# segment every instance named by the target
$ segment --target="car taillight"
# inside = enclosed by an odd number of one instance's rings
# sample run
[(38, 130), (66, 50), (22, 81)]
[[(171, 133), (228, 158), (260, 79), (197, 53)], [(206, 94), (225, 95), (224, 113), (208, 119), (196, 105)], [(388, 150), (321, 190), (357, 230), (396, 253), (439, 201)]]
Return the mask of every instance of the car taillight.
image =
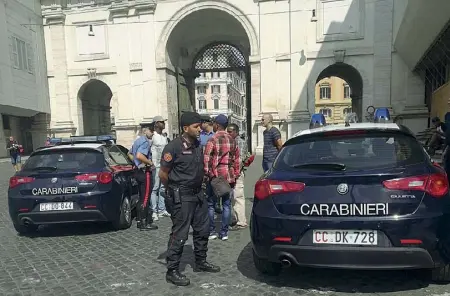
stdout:
[(448, 194), (449, 186), (446, 174), (436, 173), (437, 174), (401, 178), (383, 181), (383, 186), (388, 189), (395, 190), (416, 190), (423, 191), (434, 197), (438, 198)]
[(14, 176), (10, 178), (9, 183), (9, 187), (12, 188), (13, 188), (22, 184), (30, 183), (34, 181), (36, 179), (31, 177), (26, 177)]
[(79, 175), (78, 175), (74, 178), (78, 181), (91, 182), (95, 181), (102, 184), (107, 184), (111, 182), (113, 178), (113, 177), (112, 173), (108, 172), (102, 172), (100, 173), (91, 173)]
[(257, 199), (261, 200), (266, 198), (272, 195), (284, 193), (295, 192), (300, 192), (304, 190), (305, 184), (300, 182), (284, 181), (270, 180), (264, 179), (266, 180), (260, 180), (256, 182), (254, 194)]

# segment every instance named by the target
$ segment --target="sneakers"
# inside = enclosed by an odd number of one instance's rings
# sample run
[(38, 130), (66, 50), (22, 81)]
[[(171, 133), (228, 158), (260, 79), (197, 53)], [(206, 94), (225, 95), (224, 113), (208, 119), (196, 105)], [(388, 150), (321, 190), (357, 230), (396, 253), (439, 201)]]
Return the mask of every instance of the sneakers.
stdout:
[(218, 238), (223, 241), (227, 241), (228, 239), (228, 235), (219, 235), (215, 233), (212, 233), (211, 235), (210, 233), (209, 240), (214, 240)]
[(153, 221), (158, 221), (159, 219), (158, 214), (154, 212), (153, 211), (152, 217)]
[(166, 211), (164, 211), (160, 213), (157, 215), (160, 217), (170, 217), (171, 215)]

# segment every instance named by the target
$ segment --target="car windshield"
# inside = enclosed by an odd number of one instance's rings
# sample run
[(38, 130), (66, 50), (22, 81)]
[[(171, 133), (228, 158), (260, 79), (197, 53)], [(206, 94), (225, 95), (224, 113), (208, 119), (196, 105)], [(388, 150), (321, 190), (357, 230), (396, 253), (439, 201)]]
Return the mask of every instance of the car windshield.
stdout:
[(59, 149), (57, 150), (44, 150), (32, 155), (25, 163), (22, 169), (24, 171), (31, 171), (48, 170), (52, 171), (59, 170), (74, 170), (97, 169), (102, 169), (105, 165), (104, 155), (99, 151), (83, 149), (71, 150)]
[(282, 149), (274, 164), (275, 170), (313, 170), (336, 171), (345, 171), (402, 167), (426, 161), (425, 154), (420, 144), (414, 138), (398, 133), (379, 133), (375, 134), (365, 134), (338, 136), (324, 136), (312, 138), (310, 137), (304, 140), (299, 137)]

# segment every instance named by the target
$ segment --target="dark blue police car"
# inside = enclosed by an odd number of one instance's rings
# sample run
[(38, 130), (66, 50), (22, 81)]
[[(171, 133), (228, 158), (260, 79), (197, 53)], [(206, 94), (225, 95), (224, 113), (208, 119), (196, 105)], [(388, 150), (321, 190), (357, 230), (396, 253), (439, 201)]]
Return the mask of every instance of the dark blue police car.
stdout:
[(283, 267), (294, 265), (313, 267), (363, 269), (431, 269), (434, 281), (450, 281), (449, 198), (449, 184), (444, 170), (433, 163), (421, 145), (407, 128), (391, 123), (356, 123), (343, 125), (324, 126), (300, 132), (287, 141), (271, 168), (256, 183), (250, 225), (254, 264), (261, 273), (277, 275)]
[(51, 147), (44, 147), (34, 152), (24, 164), (22, 170), (10, 178), (8, 194), (9, 213), (16, 231), (21, 234), (29, 233), (35, 231), (39, 225), (48, 224), (95, 221), (102, 222), (110, 222), (115, 230), (129, 228), (132, 223), (132, 212), (138, 202), (138, 186), (134, 176), (135, 168), (126, 154), (127, 149), (119, 145), (115, 145), (110, 136), (99, 136), (97, 137), (72, 137), (68, 139), (61, 139)]

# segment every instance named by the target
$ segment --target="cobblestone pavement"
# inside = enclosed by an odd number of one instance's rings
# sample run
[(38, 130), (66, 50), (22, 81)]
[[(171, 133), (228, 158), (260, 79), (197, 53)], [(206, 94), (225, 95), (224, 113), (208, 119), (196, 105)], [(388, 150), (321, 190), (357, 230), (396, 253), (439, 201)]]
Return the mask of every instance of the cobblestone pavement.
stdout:
[[(222, 272), (218, 274), (203, 274), (193, 273), (191, 263), (193, 259), (192, 242), (188, 241), (184, 251), (182, 268), (191, 279), (192, 285), (183, 289), (165, 283), (164, 255), (169, 232), (169, 222), (167, 218), (159, 221), (160, 230), (146, 233), (138, 232), (134, 223), (131, 229), (111, 233), (105, 226), (93, 225), (55, 226), (42, 229), (37, 237), (20, 237), (16, 235), (9, 218), (6, 199), (8, 178), (13, 172), (8, 163), (0, 163), (0, 220), (0, 295), (40, 295), (44, 296), (85, 295), (265, 295), (377, 295), (444, 296), (450, 296), (450, 285), (442, 286), (429, 284), (424, 278), (415, 273), (395, 272), (363, 272), (303, 269), (295, 268), (284, 271), (280, 277), (272, 278), (259, 275), (254, 268), (252, 262), (248, 231), (230, 233), (230, 240), (226, 242), (214, 241), (209, 244), (209, 260), (221, 266)], [(248, 187), (252, 186), (260, 172), (256, 171), (250, 173), (247, 181)], [(246, 192), (251, 195), (251, 188)]]

